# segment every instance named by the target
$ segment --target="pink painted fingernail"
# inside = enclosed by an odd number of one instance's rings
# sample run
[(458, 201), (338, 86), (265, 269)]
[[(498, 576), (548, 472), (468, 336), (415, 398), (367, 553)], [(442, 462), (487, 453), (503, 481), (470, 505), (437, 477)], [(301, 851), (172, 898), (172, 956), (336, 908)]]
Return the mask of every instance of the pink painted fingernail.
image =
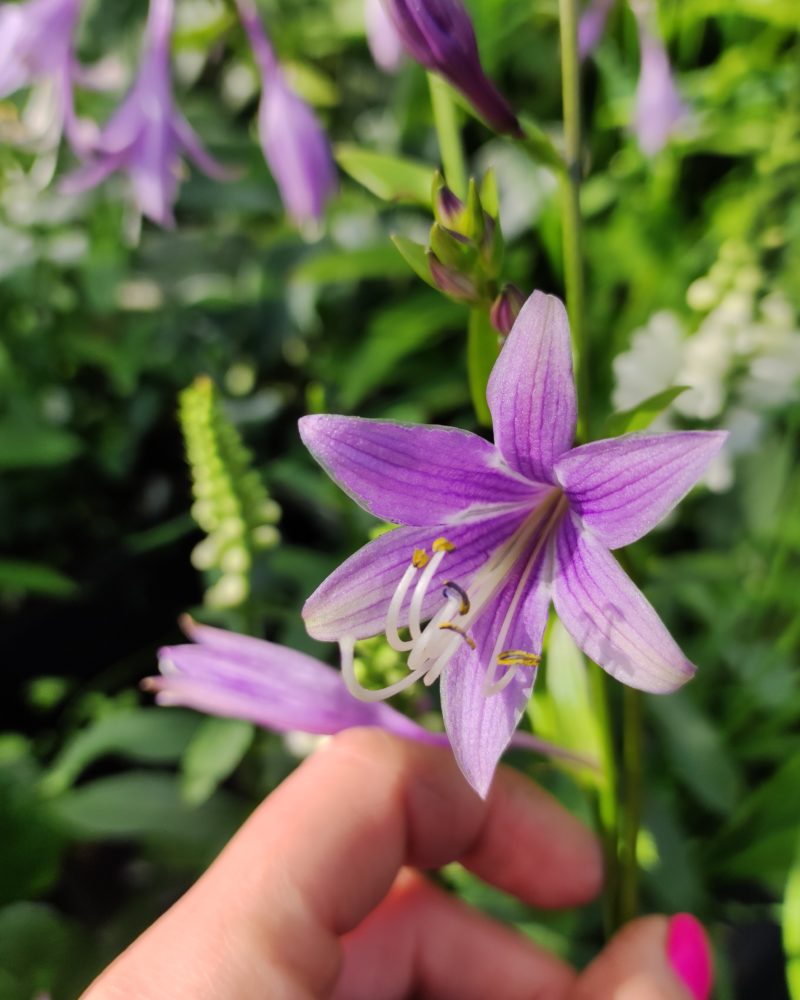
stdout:
[(678, 977), (686, 986), (695, 1000), (709, 1000), (713, 977), (711, 955), (702, 926), (691, 914), (683, 913), (674, 916), (669, 922), (666, 948), (668, 960)]

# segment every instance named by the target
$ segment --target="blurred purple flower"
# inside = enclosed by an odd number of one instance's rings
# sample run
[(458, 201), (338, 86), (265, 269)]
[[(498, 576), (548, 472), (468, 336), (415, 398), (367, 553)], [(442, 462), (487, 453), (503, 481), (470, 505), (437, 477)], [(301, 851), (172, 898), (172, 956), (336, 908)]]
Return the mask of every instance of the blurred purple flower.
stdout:
[[(634, 130), (641, 149), (649, 157), (662, 149), (680, 121), (689, 111), (679, 95), (665, 47), (652, 28), (655, 20), (655, 12), (651, 0), (631, 0), (631, 7), (637, 22), (641, 57), (640, 75), (637, 86)], [(605, 30), (607, 18), (615, 0), (592, 0), (581, 19), (578, 31), (578, 44), (581, 58), (585, 58), (598, 44)]]
[(52, 132), (56, 144), (63, 130), (77, 146), (78, 142), (74, 112), (72, 84), (76, 66), (73, 49), (73, 37), (83, 0), (28, 0), (28, 3), (0, 3), (0, 100), (20, 89), (41, 81), (50, 81), (54, 89), (54, 117)]
[(640, 19), (639, 31), (641, 66), (636, 96), (635, 131), (642, 151), (650, 157), (663, 148), (681, 120), (686, 116), (688, 108), (681, 98), (677, 89), (667, 53), (662, 42), (652, 34)]
[(578, 45), (580, 58), (585, 59), (590, 52), (597, 46), (604, 33), (608, 16), (616, 0), (592, 0), (580, 19), (578, 30)]
[(498, 133), (521, 135), (519, 123), (510, 106), (484, 73), (480, 60), (475, 32), (468, 13), (460, 0), (384, 0), (384, 5), (409, 54), (426, 69), (439, 73), (467, 98), (483, 119)]
[[(494, 421), (495, 445), (467, 431), (329, 415), (306, 416), (300, 422), (301, 438), (319, 463), (360, 505), (377, 517), (403, 525), (369, 543), (329, 576), (306, 602), (303, 613), (309, 633), (317, 639), (340, 642), (344, 678), (356, 697), (380, 701), (422, 679), (428, 685), (440, 678), (445, 725), (458, 762), (476, 791), (485, 795), (499, 757), (509, 743), (531, 695), (551, 600), (563, 625), (586, 654), (625, 684), (654, 693), (673, 691), (696, 672), (647, 601), (609, 551), (636, 541), (658, 523), (697, 481), (726, 438), (723, 433), (634, 434), (572, 448), (577, 412), (567, 316), (561, 301), (537, 292), (525, 303), (492, 372), (486, 394)], [(393, 649), (408, 652), (408, 676), (380, 691), (362, 689), (353, 672), (354, 641), (383, 632)]]
[(259, 111), (259, 135), (265, 157), (275, 179), (288, 214), (300, 225), (319, 224), (327, 203), (337, 187), (337, 177), (329, 142), (310, 107), (290, 87), (277, 61), (256, 9), (250, 0), (237, 0), (242, 23), (248, 35), (262, 78), (262, 96)]
[(368, 44), (375, 63), (383, 70), (388, 73), (395, 73), (402, 63), (405, 55), (403, 44), (381, 0), (365, 0), (365, 24)]
[(116, 171), (126, 171), (131, 181), (135, 202), (140, 213), (163, 226), (174, 226), (173, 206), (178, 192), (182, 153), (186, 153), (202, 171), (218, 179), (230, 179), (232, 172), (210, 156), (194, 131), (174, 104), (170, 71), (170, 41), (174, 10), (173, 0), (150, 0), (144, 51), (136, 80), (126, 98), (93, 142), (90, 155), (85, 165), (62, 180), (64, 191), (75, 193), (95, 187)]

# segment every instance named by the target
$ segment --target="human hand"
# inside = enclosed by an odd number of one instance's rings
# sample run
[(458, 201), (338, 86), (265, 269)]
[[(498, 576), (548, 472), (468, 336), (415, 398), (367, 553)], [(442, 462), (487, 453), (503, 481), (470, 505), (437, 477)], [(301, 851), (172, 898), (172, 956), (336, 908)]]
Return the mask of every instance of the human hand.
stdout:
[(547, 908), (572, 907), (589, 901), (600, 891), (602, 859), (594, 837), (547, 794), (512, 769), (500, 768), (486, 802), (471, 791), (447, 751), (398, 739), (378, 730), (349, 730), (304, 762), (254, 813), (202, 878), (95, 981), (82, 1000), (307, 1000), (400, 1000), (405, 997), (474, 1000), (705, 1000), (709, 990), (711, 959), (701, 930), (691, 917), (648, 917), (628, 925), (582, 974), (510, 929), (469, 908), (427, 881), (419, 871), (457, 860), (481, 878), (532, 905)]

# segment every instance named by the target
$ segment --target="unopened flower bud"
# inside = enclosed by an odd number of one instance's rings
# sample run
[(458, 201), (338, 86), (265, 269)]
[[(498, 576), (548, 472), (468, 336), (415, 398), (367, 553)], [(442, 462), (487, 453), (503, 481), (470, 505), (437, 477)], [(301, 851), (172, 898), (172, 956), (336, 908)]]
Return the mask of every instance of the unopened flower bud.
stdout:
[(436, 222), (432, 227), (429, 239), (429, 247), (439, 262), (448, 268), (463, 273), (473, 270), (478, 260), (478, 248), (463, 235), (445, 228)]
[(427, 255), (430, 272), (436, 286), (445, 294), (457, 301), (473, 304), (479, 303), (481, 297), (474, 283), (468, 276), (452, 270), (441, 263), (431, 251)]
[(467, 98), (485, 121), (498, 132), (519, 135), (521, 131), (516, 117), (508, 104), (484, 73), (480, 61), (474, 27), (461, 0), (427, 0), (423, 4), (417, 0), (384, 0), (384, 5), (409, 54), (425, 68), (439, 73)]
[(464, 202), (445, 184), (442, 176), (438, 173), (434, 184), (433, 209), (435, 218), (442, 226), (455, 231), (460, 231), (461, 222), (465, 208)]
[(490, 319), (493, 327), (503, 339), (508, 336), (525, 302), (525, 298), (522, 292), (514, 285), (509, 283), (504, 286), (492, 305), (490, 312)]

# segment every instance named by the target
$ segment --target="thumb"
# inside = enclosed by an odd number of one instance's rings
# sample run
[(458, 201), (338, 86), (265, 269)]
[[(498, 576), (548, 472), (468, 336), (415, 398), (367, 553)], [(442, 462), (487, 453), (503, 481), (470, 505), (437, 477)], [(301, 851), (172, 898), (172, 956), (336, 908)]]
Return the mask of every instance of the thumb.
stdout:
[(711, 952), (701, 924), (688, 914), (680, 914), (671, 918), (656, 916), (643, 918), (627, 924), (584, 972), (568, 996), (570, 1000), (663, 1000), (709, 1000), (712, 978)]

